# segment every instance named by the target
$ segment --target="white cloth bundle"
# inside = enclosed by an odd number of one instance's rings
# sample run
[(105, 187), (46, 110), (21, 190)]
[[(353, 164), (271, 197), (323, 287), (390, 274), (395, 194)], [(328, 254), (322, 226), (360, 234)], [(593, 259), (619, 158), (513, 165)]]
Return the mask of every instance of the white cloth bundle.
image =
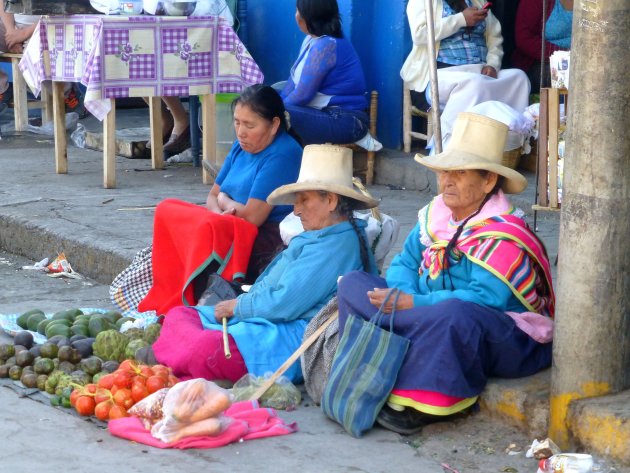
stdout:
[[(368, 241), (368, 246), (372, 249), (378, 268), (381, 269), (388, 253), (396, 242), (398, 238), (400, 227), (399, 223), (391, 217), (382, 213), (380, 222), (369, 213), (359, 212), (354, 212), (355, 217), (367, 221), (366, 234)], [(294, 213), (290, 213), (280, 224), (280, 231), (281, 237), (285, 245), (288, 245), (291, 239), (295, 236), (304, 231), (303, 227), (299, 218)]]
[(534, 133), (535, 127), (535, 122), (529, 114), (522, 113), (502, 102), (496, 101), (486, 101), (472, 107), (466, 111), (489, 117), (503, 123), (508, 126), (509, 130), (508, 136), (504, 150), (508, 151), (519, 148), (523, 145), (525, 138), (530, 136)]

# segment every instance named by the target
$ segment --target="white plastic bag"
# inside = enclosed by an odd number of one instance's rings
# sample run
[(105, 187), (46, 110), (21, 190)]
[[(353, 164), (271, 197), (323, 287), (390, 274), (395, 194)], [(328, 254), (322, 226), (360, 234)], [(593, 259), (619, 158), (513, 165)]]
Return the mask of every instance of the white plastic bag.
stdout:
[(233, 398), (230, 392), (207, 380), (199, 378), (178, 383), (170, 389), (166, 395), (162, 406), (163, 418), (151, 428), (151, 434), (156, 438), (164, 442), (169, 443), (191, 436), (217, 436), (229, 425), (230, 419), (222, 415), (229, 408)]
[[(54, 133), (54, 129), (53, 120), (46, 123), (39, 127), (28, 124), (27, 127), (27, 131), (38, 134), (52, 136)], [(65, 115), (65, 129), (70, 130), (74, 129), (77, 125), (79, 117), (78, 113), (74, 112), (70, 112)]]
[(86, 131), (84, 126), (80, 122), (72, 133), (70, 137), (73, 143), (79, 148), (85, 148), (86, 138)]

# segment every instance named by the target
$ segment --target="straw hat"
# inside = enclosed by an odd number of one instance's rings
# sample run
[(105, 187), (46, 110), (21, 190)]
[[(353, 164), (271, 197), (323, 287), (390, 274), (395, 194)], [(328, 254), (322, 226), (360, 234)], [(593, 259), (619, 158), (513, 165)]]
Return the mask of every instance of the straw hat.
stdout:
[(299, 176), (297, 182), (279, 187), (268, 196), (267, 201), (270, 205), (295, 204), (295, 192), (306, 191), (316, 191), (320, 190), (338, 194), (356, 200), (356, 209), (366, 209), (376, 207), (379, 201), (361, 193), (353, 187), (352, 178), (352, 151), (344, 147), (325, 144), (327, 145), (309, 145), (304, 148)]
[(484, 116), (467, 112), (458, 114), (453, 130), (451, 138), (443, 153), (432, 156), (423, 156), (417, 153), (415, 160), (421, 164), (435, 171), (458, 170), (487, 170), (503, 176), (505, 179), (502, 188), (505, 193), (521, 193), (527, 186), (527, 180), (522, 174), (502, 164), (504, 148), (509, 128), (501, 122)]

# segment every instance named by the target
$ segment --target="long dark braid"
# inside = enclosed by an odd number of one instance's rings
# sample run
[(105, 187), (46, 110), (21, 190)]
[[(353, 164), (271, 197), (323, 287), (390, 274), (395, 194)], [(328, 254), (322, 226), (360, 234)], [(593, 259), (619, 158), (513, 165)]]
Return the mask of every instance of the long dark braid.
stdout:
[[(369, 256), (368, 244), (363, 231), (357, 226), (356, 219), (354, 216), (355, 205), (353, 200), (344, 196), (338, 195), (338, 203), (335, 210), (339, 216), (346, 218), (353, 228), (359, 240), (360, 254), (362, 264), (364, 270), (369, 272), (371, 268), (371, 260)], [(324, 191), (320, 191), (320, 194), (325, 195), (328, 193)]]
[[(489, 201), (491, 197), (498, 193), (502, 186), (504, 181), (504, 177), (499, 175), (496, 183), (492, 190), (483, 199), (478, 209), (466, 218), (458, 227), (455, 233), (446, 246), (444, 253), (444, 269), (450, 279), (452, 290), (454, 287), (450, 272), (450, 261), (449, 259), (452, 252), (455, 257), (454, 252), (457, 242), (467, 223), (474, 217), (480, 213), (485, 204)], [(488, 171), (482, 170), (477, 170), (484, 177), (488, 175)], [(443, 288), (445, 289), (446, 284), (445, 282), (444, 273), (442, 273)]]

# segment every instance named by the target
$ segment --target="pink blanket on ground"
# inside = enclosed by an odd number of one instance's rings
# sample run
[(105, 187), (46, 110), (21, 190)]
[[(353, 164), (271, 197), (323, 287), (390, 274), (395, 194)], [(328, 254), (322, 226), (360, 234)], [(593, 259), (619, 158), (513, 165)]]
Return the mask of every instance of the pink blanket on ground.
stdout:
[(266, 408), (260, 408), (257, 401), (241, 401), (233, 404), (224, 414), (232, 420), (228, 427), (219, 436), (202, 436), (188, 437), (172, 443), (165, 443), (153, 437), (149, 430), (145, 429), (138, 417), (129, 417), (111, 420), (108, 424), (108, 429), (112, 435), (159, 448), (176, 448), (180, 449), (199, 448), (216, 448), (241, 440), (247, 440), (275, 436), (286, 435), (297, 431), (297, 423), (287, 424), (279, 417), (274, 409)]

